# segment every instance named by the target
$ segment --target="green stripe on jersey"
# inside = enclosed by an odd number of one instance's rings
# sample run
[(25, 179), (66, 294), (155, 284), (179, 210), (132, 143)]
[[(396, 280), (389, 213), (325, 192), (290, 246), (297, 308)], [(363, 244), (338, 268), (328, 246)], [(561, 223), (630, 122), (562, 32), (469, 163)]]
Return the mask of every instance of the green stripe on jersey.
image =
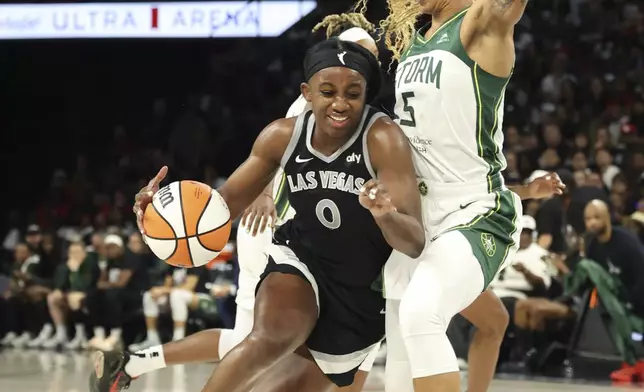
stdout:
[(497, 134), (500, 130), (501, 122), (499, 118), (500, 106), (503, 101), (505, 90), (510, 78), (503, 78), (492, 75), (483, 70), (479, 67), (478, 63), (474, 63), (473, 67), (471, 68), (477, 102), (477, 143), (479, 155), (490, 165), (487, 177), (488, 187), (488, 192), (492, 192), (499, 189), (502, 183), (500, 172), (504, 165), (504, 163), (500, 157), (499, 145), (496, 141)]
[(478, 155), (489, 165), (487, 178), (489, 193), (500, 189), (502, 182), (500, 174), (505, 165), (505, 160), (500, 150), (502, 133), (501, 135), (502, 118), (500, 118), (505, 91), (511, 75), (507, 77), (499, 77), (491, 74), (480, 68), (479, 64), (473, 61), (468, 55), (460, 39), (460, 29), (469, 7), (456, 14), (446, 22), (427, 40), (424, 35), (430, 25), (426, 25), (417, 32), (411, 44), (402, 57), (401, 63), (411, 56), (421, 55), (436, 50), (447, 51), (453, 54), (470, 68), (471, 77), (476, 98), (476, 132)]
[(284, 172), (280, 178), (279, 186), (274, 199), (277, 215), (280, 220), (281, 220), (285, 217), (290, 205), (288, 198), (288, 192), (286, 188), (287, 185), (286, 176)]

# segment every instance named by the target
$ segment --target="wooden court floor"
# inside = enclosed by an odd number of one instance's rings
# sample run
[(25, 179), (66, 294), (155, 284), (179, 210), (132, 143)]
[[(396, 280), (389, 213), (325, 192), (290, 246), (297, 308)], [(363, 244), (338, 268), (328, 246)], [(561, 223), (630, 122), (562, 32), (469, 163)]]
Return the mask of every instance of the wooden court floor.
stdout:
[[(90, 366), (87, 354), (44, 352), (9, 349), (0, 352), (0, 392), (88, 392), (87, 379)], [(199, 392), (212, 371), (212, 365), (188, 365), (177, 366), (143, 376), (133, 383), (129, 391), (134, 392)], [(622, 390), (635, 391), (644, 391), (642, 387), (613, 387), (606, 385), (560, 382), (549, 380), (533, 380), (501, 379), (495, 381), (490, 392), (566, 392), (570, 391), (591, 392), (618, 391)], [(383, 392), (382, 385), (383, 367), (376, 367), (370, 376), (365, 391), (374, 392)]]

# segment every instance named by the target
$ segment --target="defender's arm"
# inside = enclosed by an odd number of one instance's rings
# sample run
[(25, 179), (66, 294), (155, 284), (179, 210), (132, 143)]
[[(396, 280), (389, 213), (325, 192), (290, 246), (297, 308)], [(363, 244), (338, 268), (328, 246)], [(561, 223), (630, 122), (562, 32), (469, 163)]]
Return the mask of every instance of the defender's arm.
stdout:
[(496, 35), (505, 36), (512, 33), (514, 27), (521, 18), (525, 10), (527, 4), (527, 0), (476, 0), (471, 7), (466, 16), (465, 23), (468, 27), (481, 32), (491, 33)]

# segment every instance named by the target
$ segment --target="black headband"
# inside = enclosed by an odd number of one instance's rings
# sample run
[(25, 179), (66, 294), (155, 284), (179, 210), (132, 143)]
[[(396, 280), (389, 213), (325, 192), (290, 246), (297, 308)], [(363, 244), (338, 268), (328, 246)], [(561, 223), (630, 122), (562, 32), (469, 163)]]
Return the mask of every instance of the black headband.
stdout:
[(324, 69), (332, 67), (344, 67), (352, 69), (361, 74), (367, 80), (367, 93), (366, 102), (369, 103), (379, 92), (381, 80), (380, 69), (378, 61), (374, 55), (366, 49), (359, 45), (352, 42), (343, 41), (333, 38), (328, 40), (320, 42), (309, 49), (304, 60), (304, 75), (307, 81), (311, 79), (316, 73)]

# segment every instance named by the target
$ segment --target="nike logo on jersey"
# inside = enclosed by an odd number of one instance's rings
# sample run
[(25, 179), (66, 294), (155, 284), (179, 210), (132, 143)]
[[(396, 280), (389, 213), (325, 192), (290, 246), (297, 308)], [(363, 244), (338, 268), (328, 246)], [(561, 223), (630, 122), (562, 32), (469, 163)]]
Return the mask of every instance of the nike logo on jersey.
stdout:
[(295, 162), (298, 163), (305, 163), (311, 161), (313, 158), (304, 159), (302, 158), (298, 155), (297, 157), (296, 155)]
[(470, 202), (466, 204), (463, 205), (463, 204), (460, 205), (460, 209), (464, 209), (468, 207), (470, 205), (476, 202), (477, 201), (474, 201)]
[(380, 314), (385, 314), (385, 312), (386, 314), (385, 309), (382, 309), (380, 312)]

